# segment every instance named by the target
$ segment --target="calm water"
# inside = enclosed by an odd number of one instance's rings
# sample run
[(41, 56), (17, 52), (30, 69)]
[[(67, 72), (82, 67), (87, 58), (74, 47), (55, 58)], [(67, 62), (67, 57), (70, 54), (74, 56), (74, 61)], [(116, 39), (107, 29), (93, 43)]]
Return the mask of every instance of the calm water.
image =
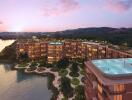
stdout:
[(8, 64), (0, 64), (0, 100), (50, 100), (52, 94), (50, 90), (48, 90), (47, 83), (47, 77), (40, 76), (34, 75), (27, 75), (20, 71), (11, 70), (11, 66)]

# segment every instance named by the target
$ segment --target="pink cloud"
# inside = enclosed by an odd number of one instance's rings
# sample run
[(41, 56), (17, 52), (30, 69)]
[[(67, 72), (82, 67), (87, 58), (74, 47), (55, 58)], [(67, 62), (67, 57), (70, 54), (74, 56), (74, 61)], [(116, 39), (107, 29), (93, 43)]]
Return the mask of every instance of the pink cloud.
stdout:
[(80, 6), (78, 2), (74, 0), (57, 0), (59, 1), (53, 4), (54, 3), (50, 3), (44, 6), (43, 13), (44, 16), (55, 16), (65, 14), (76, 10), (80, 8)]
[(7, 30), (7, 26), (3, 25), (4, 24), (0, 24), (0, 32), (3, 32)]
[(0, 24), (3, 24), (2, 20), (1, 22), (0, 20)]
[(110, 9), (115, 11), (118, 12), (123, 12), (129, 10), (132, 6), (132, 0), (108, 0), (107, 3), (109, 9), (110, 7)]

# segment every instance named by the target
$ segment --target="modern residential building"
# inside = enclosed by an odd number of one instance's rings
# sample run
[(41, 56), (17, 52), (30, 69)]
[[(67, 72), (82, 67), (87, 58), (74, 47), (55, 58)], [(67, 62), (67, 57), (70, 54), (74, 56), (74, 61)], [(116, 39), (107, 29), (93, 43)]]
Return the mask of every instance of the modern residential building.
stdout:
[(59, 61), (61, 58), (62, 60), (63, 54), (63, 42), (49, 42), (48, 47), (48, 55), (47, 53), (48, 57), (48, 63), (51, 63)]
[(131, 100), (132, 98), (132, 58), (122, 58), (118, 59), (106, 59), (94, 60), (85, 62), (85, 72), (86, 70), (85, 77), (86, 75), (85, 84), (85, 90), (86, 100)]
[(73, 59), (78, 58), (82, 58), (82, 43), (79, 41), (75, 41), (71, 40), (73, 41), (65, 41), (64, 44), (64, 49), (65, 57), (66, 57)]
[(29, 40), (25, 41), (21, 41), (17, 42), (16, 52), (17, 54), (17, 58), (19, 58), (19, 55), (22, 53), (27, 53), (30, 59), (32, 60), (36, 60), (44, 57), (47, 56), (47, 51), (48, 53), (47, 49), (48, 51), (47, 47), (48, 49), (48, 42), (47, 41), (37, 40), (38, 41), (32, 40)]
[(81, 58), (85, 59), (86, 60), (100, 59), (111, 58), (125, 58), (132, 57), (132, 55), (128, 54), (129, 53), (121, 52), (121, 51), (110, 48), (107, 46), (102, 45), (98, 43), (88, 42), (84, 42), (72, 40), (66, 40), (62, 42), (58, 42), (42, 40), (28, 40), (24, 41), (19, 41), (18, 40), (16, 49), (17, 54), (17, 58), (19, 58), (19, 55), (24, 52), (25, 54), (26, 52), (31, 60), (36, 60), (45, 57), (47, 57), (49, 63), (60, 60), (62, 58), (66, 57), (70, 59)]

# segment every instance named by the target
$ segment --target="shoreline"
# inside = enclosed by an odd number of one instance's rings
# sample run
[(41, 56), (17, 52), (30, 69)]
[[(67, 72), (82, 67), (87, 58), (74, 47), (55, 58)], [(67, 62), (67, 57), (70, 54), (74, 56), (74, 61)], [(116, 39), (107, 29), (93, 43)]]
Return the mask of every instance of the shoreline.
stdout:
[[(60, 88), (59, 90), (60, 85), (60, 81), (58, 81), (62, 78), (61, 77), (58, 72), (56, 72), (52, 71), (52, 68), (41, 67), (37, 67), (39, 66), (39, 62), (38, 64), (36, 68), (37, 69), (31, 69), (30, 67), (30, 63), (28, 63), (28, 65), (24, 67), (19, 67), (19, 64), (16, 64), (16, 66), (14, 66), (14, 69), (19, 70), (23, 70), (25, 74), (34, 74), (48, 77), (48, 84), (47, 84), (49, 89), (51, 90), (53, 94), (50, 100), (59, 100), (64, 99), (64, 96), (60, 90), (59, 92)], [(79, 76), (81, 77), (78, 77), (80, 81), (80, 85), (84, 85), (81, 80), (83, 77), (84, 76)], [(70, 97), (69, 96), (68, 100), (74, 100), (72, 99), (76, 96), (74, 95)], [(68, 78), (72, 80), (73, 79), (69, 74), (65, 76), (69, 77)], [(75, 90), (76, 85), (74, 85), (71, 83), (72, 88), (74, 88)], [(68, 73), (70, 72), (70, 71), (67, 67)]]
[(8, 63), (15, 64), (16, 62), (17, 61), (6, 59), (0, 59), (0, 63)]
[(27, 68), (29, 68), (29, 67), (21, 68), (15, 67), (19, 64), (17, 64), (12, 68), (18, 71), (21, 70), (23, 70), (25, 74), (31, 74), (43, 76), (48, 78), (48, 80), (47, 87), (52, 91), (52, 95), (50, 99), (51, 100), (58, 100), (57, 97), (58, 99), (59, 92), (57, 88), (57, 86), (56, 88), (54, 84), (55, 78), (56, 77), (53, 73), (47, 72), (39, 73), (39, 70), (37, 73), (37, 69), (33, 71), (26, 71)]

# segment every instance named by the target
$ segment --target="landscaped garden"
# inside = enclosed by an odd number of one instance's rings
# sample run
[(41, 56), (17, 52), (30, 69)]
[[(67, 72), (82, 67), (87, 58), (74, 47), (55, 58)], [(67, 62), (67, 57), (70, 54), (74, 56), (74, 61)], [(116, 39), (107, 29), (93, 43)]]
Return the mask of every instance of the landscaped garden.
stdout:
[(21, 63), (21, 65), (20, 63), (18, 67), (23, 68), (29, 65), (26, 63)]
[[(42, 74), (53, 75), (54, 77), (55, 78), (51, 80), (49, 84), (53, 84), (52, 87), (53, 92), (54, 94), (52, 98), (54, 98), (54, 100), (58, 98), (60, 100), (84, 100), (84, 92), (83, 85), (84, 85), (82, 80), (84, 77), (84, 68), (79, 66), (79, 65), (83, 63), (81, 63), (74, 60), (75, 61), (70, 61), (66, 58), (64, 58), (57, 62), (55, 62), (52, 64), (48, 64), (42, 60), (35, 62), (37, 61), (32, 62), (19, 64), (18, 66), (25, 67), (25, 72), (27, 73), (31, 73)], [(29, 67), (26, 67), (27, 66)]]
[(71, 81), (72, 84), (75, 85), (79, 85), (80, 82), (79, 79), (75, 78), (74, 77)]
[(63, 77), (65, 77), (68, 73), (69, 72), (65, 69), (61, 69), (59, 72), (59, 75)]

